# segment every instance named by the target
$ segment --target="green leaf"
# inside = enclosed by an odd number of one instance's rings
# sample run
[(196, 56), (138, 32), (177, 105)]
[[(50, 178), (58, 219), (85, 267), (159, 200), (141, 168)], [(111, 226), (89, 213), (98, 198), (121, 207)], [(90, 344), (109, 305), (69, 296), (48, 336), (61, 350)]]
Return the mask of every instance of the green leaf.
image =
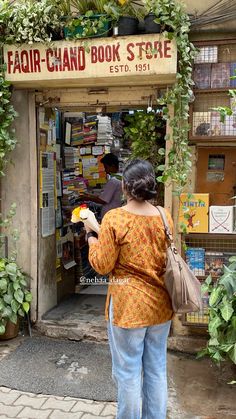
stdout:
[(32, 295), (29, 291), (29, 293), (26, 293), (25, 296), (25, 301), (30, 303), (32, 300)]
[(224, 304), (222, 308), (220, 309), (221, 313), (222, 316), (225, 321), (229, 321), (229, 320), (233, 314), (234, 312), (232, 305), (232, 302), (228, 301), (225, 298), (224, 303)]
[(161, 156), (165, 156), (165, 149), (164, 148), (160, 148), (158, 151), (158, 152)]
[(13, 287), (15, 291), (21, 288), (21, 287), (18, 281), (14, 281), (13, 283)]
[(18, 309), (19, 309), (20, 305), (18, 302), (13, 299), (11, 302), (11, 307), (13, 312), (16, 313), (17, 313)]
[(24, 302), (23, 304), (23, 308), (26, 313), (28, 313), (30, 306), (28, 302)]
[(23, 303), (24, 295), (23, 291), (19, 289), (15, 291), (14, 296), (17, 301), (17, 302), (22, 303)]
[(233, 361), (234, 364), (236, 364), (236, 344), (235, 342), (234, 346), (228, 353), (229, 358)]
[(203, 357), (207, 355), (208, 353), (208, 352), (207, 348), (204, 349), (198, 352), (196, 358), (198, 359)]
[(0, 335), (3, 335), (5, 332), (5, 326), (2, 324), (0, 324)]
[(17, 274), (17, 270), (18, 268), (16, 264), (14, 263), (8, 263), (10, 264), (6, 265), (6, 270), (9, 275), (15, 276)]
[(218, 346), (219, 344), (218, 340), (216, 339), (218, 338), (211, 338), (208, 343), (209, 346)]
[(211, 320), (210, 321), (208, 327), (209, 332), (212, 337), (217, 337), (218, 333), (217, 330), (220, 325), (221, 325), (222, 321), (219, 317), (216, 317)]
[(212, 283), (212, 278), (210, 274), (206, 279), (205, 282), (208, 286), (209, 285)]
[(209, 306), (211, 307), (218, 304), (220, 300), (221, 300), (223, 296), (222, 287), (218, 286), (214, 288), (213, 289), (210, 296), (209, 301)]
[(221, 355), (219, 351), (216, 351), (212, 357), (215, 361), (220, 362), (224, 360), (224, 359)]
[(13, 295), (11, 294), (5, 294), (3, 297), (5, 303), (9, 304), (10, 305), (12, 301), (13, 297)]
[(25, 312), (20, 308), (19, 307), (18, 314), (19, 315), (22, 317), (26, 316), (25, 315)]
[(19, 282), (20, 282), (21, 286), (25, 286), (23, 287), (27, 286), (27, 280), (26, 282), (25, 278), (21, 278)]
[(0, 279), (0, 291), (6, 292), (7, 290), (8, 284), (6, 279), (5, 278), (1, 278), (3, 279)]
[(5, 306), (2, 312), (2, 317), (5, 318), (9, 318), (12, 314), (12, 310), (9, 306)]
[(12, 323), (17, 324), (18, 318), (16, 314), (15, 313), (11, 313), (13, 314), (9, 317), (9, 319)]

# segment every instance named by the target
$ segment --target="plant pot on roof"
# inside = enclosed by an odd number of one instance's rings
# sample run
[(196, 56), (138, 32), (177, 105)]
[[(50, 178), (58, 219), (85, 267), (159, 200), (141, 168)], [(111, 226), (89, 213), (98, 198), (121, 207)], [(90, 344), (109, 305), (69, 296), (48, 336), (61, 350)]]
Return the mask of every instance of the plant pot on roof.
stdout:
[(117, 34), (121, 36), (137, 34), (138, 32), (139, 18), (142, 17), (140, 12), (135, 8), (135, 2), (130, 0), (120, 0), (116, 1), (115, 0), (107, 2), (105, 9), (108, 15), (111, 16), (113, 23), (113, 27), (117, 28)]
[(19, 316), (23, 317), (29, 312), (32, 296), (29, 290), (27, 278), (15, 262), (7, 258), (1, 258), (0, 261), (0, 333), (1, 339), (10, 339), (17, 336), (19, 328)]
[(144, 6), (147, 13), (145, 17), (144, 16), (145, 28), (145, 32), (150, 34), (153, 33), (160, 33), (165, 31), (169, 32), (173, 32), (172, 25), (171, 27), (172, 22), (168, 20), (165, 16), (166, 10), (166, 5), (163, 5), (163, 9), (160, 1), (158, 4), (156, 0), (145, 0), (144, 2)]
[(153, 33), (160, 33), (161, 31), (161, 25), (155, 21), (157, 18), (157, 16), (153, 13), (150, 12), (149, 14), (144, 17), (145, 27), (145, 32), (150, 34)]
[(73, 8), (74, 13), (69, 20), (68, 25), (64, 29), (64, 33), (66, 38), (80, 38), (97, 37), (108, 36), (110, 31), (111, 23), (111, 19), (107, 15), (104, 10), (104, 6), (106, 2), (103, 0), (93, 0), (89, 1), (79, 0), (71, 0), (71, 5)]
[(56, 3), (50, 0), (42, 0), (39, 2), (33, 2), (30, 0), (26, 0), (23, 2), (16, 2), (9, 6), (9, 17), (5, 34), (5, 42), (14, 44), (17, 43), (23, 44), (24, 43), (32, 44), (35, 42), (51, 42), (54, 33), (60, 33), (62, 26), (62, 13), (61, 9), (56, 7)]

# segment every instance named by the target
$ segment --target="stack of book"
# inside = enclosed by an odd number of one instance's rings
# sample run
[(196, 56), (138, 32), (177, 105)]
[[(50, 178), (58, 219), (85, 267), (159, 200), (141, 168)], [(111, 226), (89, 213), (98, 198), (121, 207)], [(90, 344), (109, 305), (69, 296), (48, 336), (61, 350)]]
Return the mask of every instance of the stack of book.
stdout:
[(68, 169), (75, 169), (75, 156), (77, 153), (77, 149), (73, 147), (65, 147), (64, 152), (65, 164), (65, 168)]
[(72, 124), (71, 137), (71, 145), (73, 146), (77, 146), (83, 144), (84, 136), (84, 127), (83, 120), (82, 118)]
[(113, 134), (112, 129), (111, 118), (107, 116), (98, 116), (98, 127), (97, 144), (111, 144), (113, 139)]
[(85, 122), (84, 121), (83, 134), (84, 138), (83, 140), (83, 144), (95, 143), (97, 140), (97, 116), (95, 115), (89, 115), (91, 116), (87, 116)]

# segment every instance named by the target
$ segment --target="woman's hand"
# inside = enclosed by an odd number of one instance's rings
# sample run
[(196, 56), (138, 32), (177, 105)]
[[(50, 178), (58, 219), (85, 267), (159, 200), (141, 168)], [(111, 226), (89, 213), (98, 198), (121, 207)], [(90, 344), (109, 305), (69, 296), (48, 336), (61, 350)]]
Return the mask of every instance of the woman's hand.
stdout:
[(93, 230), (87, 226), (85, 224), (84, 226), (86, 233), (93, 232)]

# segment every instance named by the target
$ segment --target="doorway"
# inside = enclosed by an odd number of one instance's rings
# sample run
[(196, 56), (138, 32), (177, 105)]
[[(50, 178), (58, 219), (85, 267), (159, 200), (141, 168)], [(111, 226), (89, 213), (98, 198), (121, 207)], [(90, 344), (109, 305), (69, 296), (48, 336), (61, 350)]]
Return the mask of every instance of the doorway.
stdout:
[[(66, 333), (66, 328), (75, 328), (80, 331), (79, 336), (84, 333), (97, 333), (103, 338), (106, 328), (104, 317), (104, 311), (107, 288), (107, 278), (101, 278), (91, 267), (88, 260), (88, 247), (82, 222), (75, 226), (71, 222), (71, 214), (74, 208), (85, 202), (101, 222), (101, 206), (80, 197), (87, 193), (99, 196), (108, 179), (100, 159), (107, 153), (114, 153), (119, 158), (119, 175), (121, 175), (125, 162), (131, 157), (132, 139), (125, 134), (125, 129), (130, 118), (137, 112), (147, 112), (147, 106), (133, 104), (129, 106), (118, 106), (110, 108), (106, 106), (96, 106), (89, 110), (77, 105), (72, 107), (67, 106), (43, 107), (38, 108), (38, 128), (39, 192), (40, 196), (39, 227), (39, 316), (45, 324), (53, 327), (57, 326)], [(50, 212), (48, 208), (51, 200), (44, 195), (48, 193), (48, 179), (43, 179), (44, 164), (46, 156), (51, 153), (54, 155), (54, 164), (55, 185), (54, 202), (56, 211), (55, 224), (49, 228)], [(157, 138), (162, 148), (165, 143), (165, 121)], [(155, 108), (156, 119), (162, 120), (161, 108)], [(160, 200), (157, 204), (163, 204), (164, 196), (164, 187), (160, 188)], [(53, 172), (51, 167), (51, 177)]]

